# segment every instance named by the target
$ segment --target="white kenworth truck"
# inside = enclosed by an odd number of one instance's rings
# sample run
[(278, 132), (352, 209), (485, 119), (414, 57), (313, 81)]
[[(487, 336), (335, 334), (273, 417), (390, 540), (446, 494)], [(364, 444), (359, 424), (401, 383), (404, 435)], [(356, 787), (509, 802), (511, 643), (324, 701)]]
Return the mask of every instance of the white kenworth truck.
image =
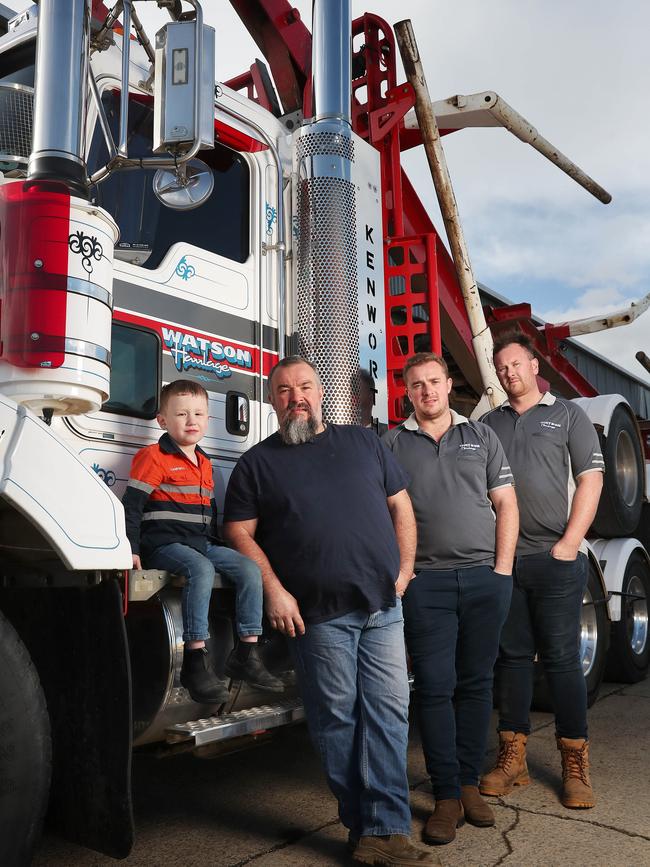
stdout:
[[(150, 744), (215, 751), (303, 717), (283, 639), (269, 630), (263, 648), (267, 665), (286, 679), (287, 695), (272, 705), (243, 684), (232, 684), (230, 703), (221, 708), (197, 706), (178, 683), (182, 653), (179, 577), (151, 571), (134, 572), (121, 503), (132, 456), (160, 436), (155, 419), (161, 384), (180, 377), (200, 381), (209, 393), (210, 425), (203, 445), (212, 460), (220, 500), (237, 457), (276, 428), (264, 381), (277, 358), (298, 350), (317, 363), (324, 381), (329, 421), (359, 422), (358, 370), (368, 369), (376, 383), (375, 418), (393, 423), (406, 415), (399, 369), (410, 352), (431, 348), (445, 353), (454, 377), (456, 406), (468, 413), (492, 389), (476, 357), (489, 357), (489, 330), (478, 341), (474, 310), (466, 308), (449, 256), (400, 165), (400, 151), (426, 140), (413, 116), (414, 89), (397, 79), (393, 29), (369, 12), (352, 23), (349, 0), (314, 0), (312, 36), (287, 0), (233, 0), (233, 5), (267, 58), (235, 79), (214, 85), (215, 48), (227, 37), (204, 24), (199, 0), (148, 0), (162, 23), (148, 39), (134, 3), (123, 0), (111, 8), (90, 0), (43, 0), (19, 15), (0, 5), (0, 435), (0, 865), (29, 864), (46, 810), (62, 835), (115, 857), (126, 857), (134, 837), (130, 784), (131, 752)], [(560, 342), (576, 330), (548, 332), (520, 309), (496, 304), (487, 315), (495, 329), (514, 319), (539, 340), (543, 377), (557, 393), (579, 398), (601, 434), (607, 466), (606, 487), (591, 546), (591, 575), (583, 609), (582, 654), (592, 701), (607, 666), (612, 677), (633, 681), (647, 674), (650, 573), (644, 540), (646, 414), (621, 395), (601, 396), (567, 361)], [(443, 132), (475, 124), (513, 126), (514, 114), (496, 94), (489, 92), (432, 104)], [(210, 651), (219, 672), (233, 643), (233, 595), (214, 578)]]

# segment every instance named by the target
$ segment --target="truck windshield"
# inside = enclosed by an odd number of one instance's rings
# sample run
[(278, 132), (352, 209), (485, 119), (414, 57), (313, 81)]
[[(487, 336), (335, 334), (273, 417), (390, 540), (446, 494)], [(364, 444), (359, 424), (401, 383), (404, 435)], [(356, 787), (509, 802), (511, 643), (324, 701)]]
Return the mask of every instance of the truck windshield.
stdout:
[(35, 62), (35, 38), (0, 54), (0, 169), (7, 177), (22, 176), (26, 169), (31, 149), (33, 112), (33, 93)]
[(36, 38), (27, 41), (7, 51), (0, 54), (0, 84), (19, 84), (34, 88)]
[[(155, 170), (139, 169), (118, 171), (93, 189), (93, 199), (114, 217), (120, 229), (120, 240), (116, 248), (116, 255), (149, 269), (154, 269), (159, 265), (172, 244), (183, 241), (238, 262), (243, 262), (249, 257), (249, 170), (243, 156), (216, 142), (214, 150), (201, 151), (198, 156), (209, 165), (214, 175), (214, 191), (203, 205), (191, 211), (174, 211), (162, 205), (153, 192), (152, 183)], [(151, 155), (153, 120), (153, 101), (144, 95), (132, 95), (130, 99), (128, 149), (129, 157), (142, 157)], [(97, 123), (88, 158), (89, 175), (107, 163), (108, 153), (101, 129)], [(104, 93), (102, 99), (114, 139), (118, 138), (119, 112), (119, 91), (111, 90)]]

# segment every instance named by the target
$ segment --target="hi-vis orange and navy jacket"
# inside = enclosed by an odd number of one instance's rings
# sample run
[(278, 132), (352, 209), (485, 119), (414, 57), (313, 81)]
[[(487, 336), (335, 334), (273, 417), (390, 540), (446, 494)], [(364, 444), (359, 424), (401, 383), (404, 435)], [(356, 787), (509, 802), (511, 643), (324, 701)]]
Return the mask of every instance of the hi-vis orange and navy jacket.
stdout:
[(126, 532), (134, 554), (141, 554), (144, 558), (156, 548), (174, 542), (185, 544), (202, 553), (206, 552), (208, 543), (217, 538), (216, 513), (213, 477), (211, 463), (205, 452), (197, 446), (198, 467), (188, 458), (166, 432), (157, 443), (143, 448), (134, 456), (126, 492), (123, 498), (126, 521)]

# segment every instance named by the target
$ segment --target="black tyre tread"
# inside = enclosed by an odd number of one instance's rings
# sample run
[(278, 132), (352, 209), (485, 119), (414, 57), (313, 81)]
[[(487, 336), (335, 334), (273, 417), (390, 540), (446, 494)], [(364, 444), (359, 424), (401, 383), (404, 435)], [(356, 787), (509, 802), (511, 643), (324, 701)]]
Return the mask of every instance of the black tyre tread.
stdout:
[[(607, 437), (599, 435), (605, 466), (603, 489), (596, 514), (590, 531), (592, 535), (601, 536), (605, 538), (624, 537), (632, 535), (640, 519), (643, 499), (643, 481), (645, 466), (642, 450), (635, 422), (627, 407), (621, 403), (613, 412)], [(630, 436), (634, 445), (637, 469), (637, 476), (639, 481), (636, 499), (630, 507), (621, 500), (612, 466), (614, 462), (614, 445), (620, 431), (626, 431)]]
[(1, 741), (0, 758), (0, 863), (5, 867), (21, 867), (30, 863), (39, 840), (48, 801), (52, 750), (48, 711), (37, 672), (26, 648), (12, 625), (0, 612), (0, 730)]
[[(650, 662), (650, 638), (647, 642), (643, 653), (638, 655), (632, 653), (629, 645), (626, 620), (623, 615), (620, 620), (611, 624), (611, 640), (605, 675), (606, 680), (624, 683), (635, 683), (644, 679), (647, 675)], [(645, 588), (646, 598), (650, 605), (650, 568), (644, 556), (637, 550), (631, 556), (626, 565), (621, 592), (626, 593), (631, 577), (635, 574), (642, 579)], [(622, 612), (626, 603), (625, 597), (621, 597)]]

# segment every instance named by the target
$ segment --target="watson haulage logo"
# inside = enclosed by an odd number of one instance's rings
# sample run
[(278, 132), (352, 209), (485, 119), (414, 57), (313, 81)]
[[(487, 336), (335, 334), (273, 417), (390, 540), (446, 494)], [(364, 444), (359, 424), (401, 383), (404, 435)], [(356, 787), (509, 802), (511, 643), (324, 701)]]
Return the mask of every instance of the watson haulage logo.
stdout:
[(200, 337), (190, 333), (163, 327), (162, 334), (164, 344), (170, 353), (176, 368), (179, 372), (195, 369), (211, 372), (219, 378), (225, 378), (231, 376), (231, 365), (242, 368), (248, 369), (252, 368), (252, 355), (250, 351), (223, 342)]

